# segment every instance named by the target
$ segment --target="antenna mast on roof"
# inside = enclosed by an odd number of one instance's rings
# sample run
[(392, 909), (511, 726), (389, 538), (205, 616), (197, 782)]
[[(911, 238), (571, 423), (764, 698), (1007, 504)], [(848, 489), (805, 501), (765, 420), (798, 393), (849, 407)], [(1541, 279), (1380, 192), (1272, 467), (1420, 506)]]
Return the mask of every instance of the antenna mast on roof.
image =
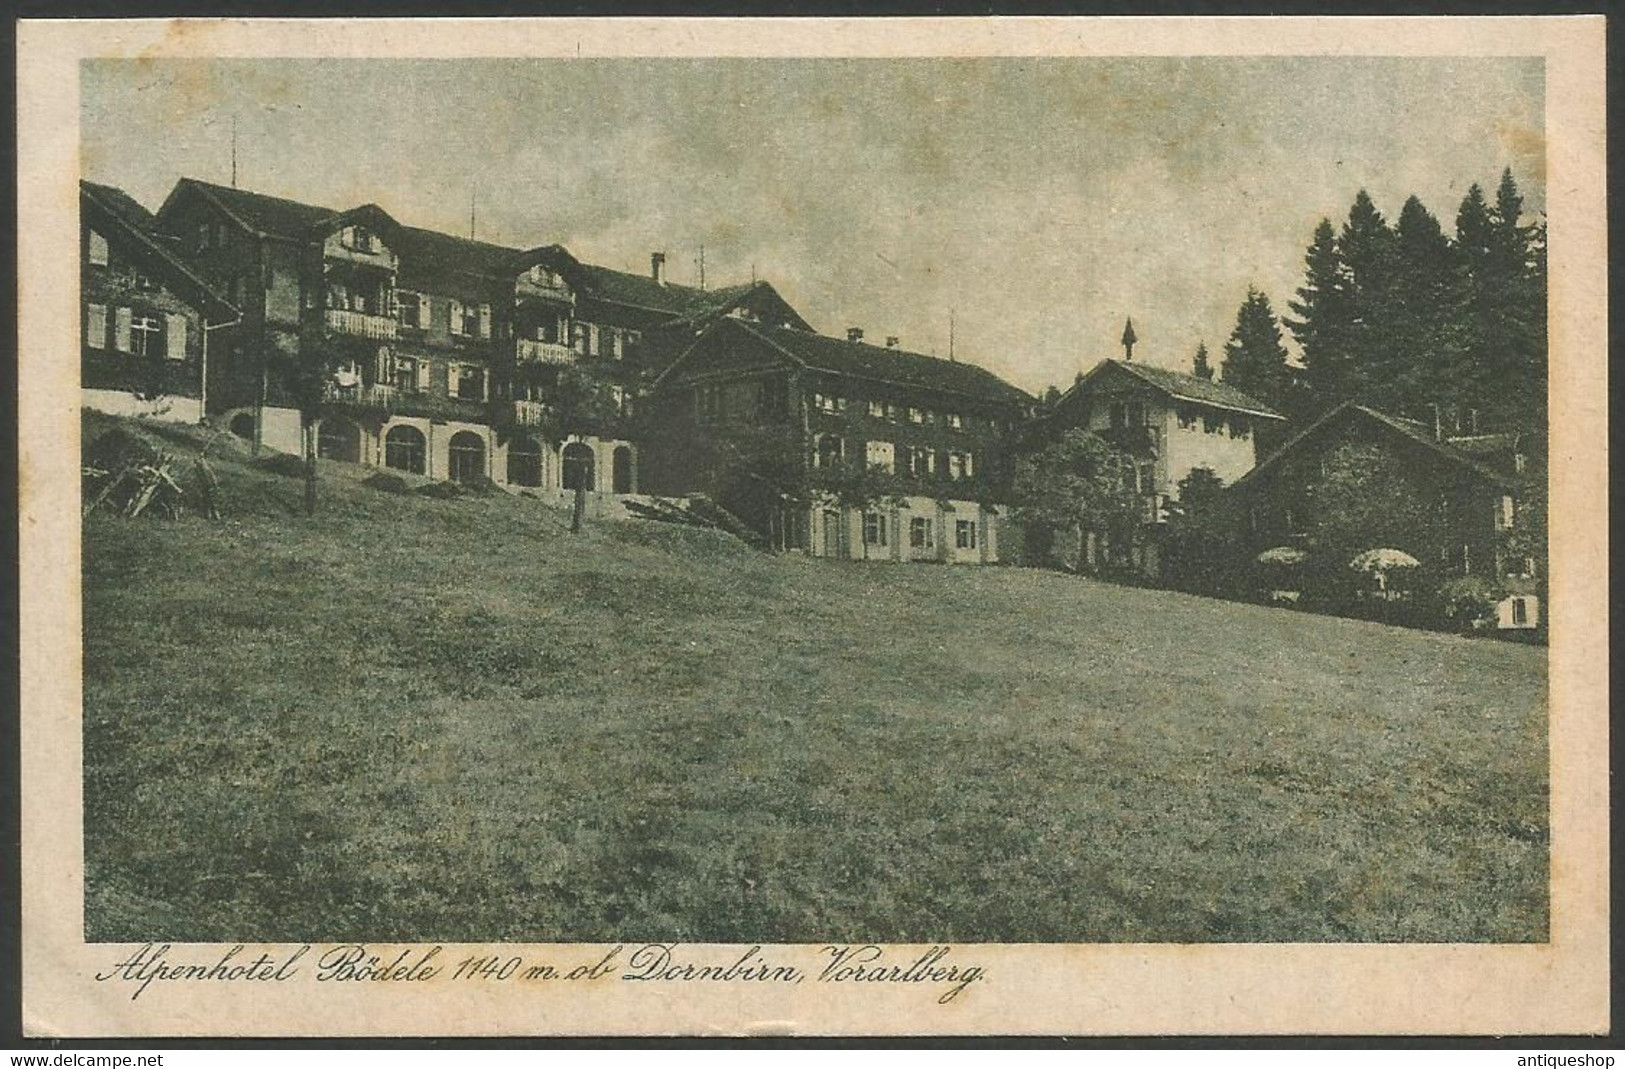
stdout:
[(948, 357), (950, 361), (955, 361), (955, 311), (951, 306), (949, 320), (949, 336)]
[(477, 209), (477, 185), (471, 189), (470, 210), (470, 240), (474, 240), (476, 233)]
[(703, 243), (699, 245), (697, 262), (698, 268), (698, 286), (701, 291), (704, 291), (706, 287), (705, 274), (705, 253)]
[(237, 189), (237, 117), (234, 113), (231, 124), (231, 187)]

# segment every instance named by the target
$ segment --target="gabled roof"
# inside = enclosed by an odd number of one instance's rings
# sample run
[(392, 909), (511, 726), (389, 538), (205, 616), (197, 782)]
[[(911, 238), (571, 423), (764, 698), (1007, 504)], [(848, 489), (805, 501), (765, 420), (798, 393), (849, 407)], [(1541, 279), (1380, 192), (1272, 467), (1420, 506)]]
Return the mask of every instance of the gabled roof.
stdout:
[(679, 315), (687, 314), (706, 305), (711, 294), (705, 290), (669, 282), (661, 283), (651, 277), (583, 263), (579, 269), (584, 293), (598, 300)]
[[(832, 374), (953, 394), (996, 403), (1026, 405), (1034, 400), (1029, 394), (975, 364), (957, 362), (895, 348), (887, 348), (825, 336), (788, 327), (770, 327), (730, 318), (721, 318), (706, 331), (733, 330), (744, 338), (771, 348), (800, 367)], [(661, 376), (662, 380), (687, 358), (686, 352)]]
[(1179, 401), (1234, 411), (1270, 419), (1286, 418), (1263, 403), (1235, 388), (1191, 374), (1146, 364), (1109, 359), (1100, 362), (1071, 387), (1061, 398), (1061, 405), (1101, 374), (1125, 373)]
[(294, 240), (305, 240), (312, 229), (325, 220), (339, 214), (335, 209), (308, 204), (190, 178), (181, 178), (168, 199), (173, 200), (185, 189), (194, 190), (217, 205), (228, 215), (249, 231), (259, 235)]
[(454, 236), (435, 231), (402, 225), (396, 235), (396, 251), (404, 261), (413, 261), (419, 270), (432, 266), (435, 273), (465, 273), (499, 278), (517, 274), (519, 251), (512, 248)]
[(93, 213), (98, 211), (117, 227), (132, 244), (143, 250), (169, 272), (176, 289), (187, 294), (206, 312), (213, 311), (221, 318), (236, 316), (239, 312), (189, 265), (178, 253), (170, 236), (161, 230), (155, 217), (125, 192), (115, 187), (81, 181), (81, 212), (88, 205)]
[(1242, 487), (1252, 482), (1265, 472), (1273, 469), (1281, 459), (1303, 448), (1305, 444), (1328, 433), (1327, 429), (1339, 420), (1361, 420), (1378, 429), (1424, 448), (1448, 462), (1471, 472), (1497, 485), (1510, 485), (1512, 480), (1504, 473), (1496, 471), (1458, 449), (1449, 442), (1436, 439), (1429, 428), (1413, 420), (1393, 416), (1348, 400), (1333, 408), (1288, 440), (1277, 450), (1232, 484), (1232, 488)]

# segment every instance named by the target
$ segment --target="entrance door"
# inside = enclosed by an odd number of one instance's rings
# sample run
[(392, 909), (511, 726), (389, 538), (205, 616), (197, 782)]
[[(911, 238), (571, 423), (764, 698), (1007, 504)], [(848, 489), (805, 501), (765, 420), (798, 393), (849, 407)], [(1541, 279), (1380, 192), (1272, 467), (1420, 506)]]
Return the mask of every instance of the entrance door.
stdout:
[(822, 514), (823, 536), (823, 555), (827, 557), (840, 557), (840, 517), (838, 512), (826, 511)]
[(450, 456), (450, 479), (459, 483), (478, 483), (485, 477), (485, 454), (484, 443), (478, 435), (467, 431), (460, 431), (452, 437), (449, 448)]

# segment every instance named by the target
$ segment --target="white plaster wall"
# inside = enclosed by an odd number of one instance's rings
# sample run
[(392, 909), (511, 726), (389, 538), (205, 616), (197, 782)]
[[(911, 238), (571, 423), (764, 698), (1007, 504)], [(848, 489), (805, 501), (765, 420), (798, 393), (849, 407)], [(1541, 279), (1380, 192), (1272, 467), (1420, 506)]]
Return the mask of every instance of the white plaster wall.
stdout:
[(174, 423), (197, 424), (204, 418), (200, 399), (178, 396), (167, 396), (151, 400), (143, 400), (128, 392), (87, 388), (83, 388), (81, 404), (85, 407), (114, 416), (145, 418)]
[[(1252, 469), (1256, 462), (1256, 424), (1253, 434), (1244, 439), (1233, 438), (1227, 433), (1208, 434), (1200, 421), (1188, 429), (1180, 426), (1171, 412), (1165, 422), (1166, 460), (1166, 485), (1159, 488), (1159, 492), (1177, 496), (1179, 483), (1195, 468), (1204, 467), (1211, 468), (1226, 486), (1231, 484)], [(1209, 410), (1200, 411), (1205, 419)]]

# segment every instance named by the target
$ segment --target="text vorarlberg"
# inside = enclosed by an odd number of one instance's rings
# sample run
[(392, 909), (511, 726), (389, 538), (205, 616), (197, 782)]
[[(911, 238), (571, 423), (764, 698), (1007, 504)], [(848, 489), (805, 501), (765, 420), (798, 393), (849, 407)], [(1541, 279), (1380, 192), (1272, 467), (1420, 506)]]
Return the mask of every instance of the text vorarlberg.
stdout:
[(938, 1004), (948, 1004), (986, 976), (982, 966), (951, 960), (953, 948), (943, 945), (905, 952), (875, 944), (822, 946), (809, 961), (810, 948), (752, 946), (741, 952), (652, 943), (628, 949), (621, 944), (583, 960), (543, 960), (540, 956), (512, 953), (508, 947), (449, 949), (443, 945), (375, 948), (360, 944), (272, 949), (251, 954), (240, 944), (205, 959), (179, 957), (172, 945), (147, 943), (95, 977), (98, 982), (131, 985), (131, 1000), (139, 998), (152, 984), (287, 983), (307, 979), (316, 983), (475, 984), (608, 980), (638, 983), (711, 983), (797, 985), (807, 982), (837, 985), (903, 985), (934, 990)]

